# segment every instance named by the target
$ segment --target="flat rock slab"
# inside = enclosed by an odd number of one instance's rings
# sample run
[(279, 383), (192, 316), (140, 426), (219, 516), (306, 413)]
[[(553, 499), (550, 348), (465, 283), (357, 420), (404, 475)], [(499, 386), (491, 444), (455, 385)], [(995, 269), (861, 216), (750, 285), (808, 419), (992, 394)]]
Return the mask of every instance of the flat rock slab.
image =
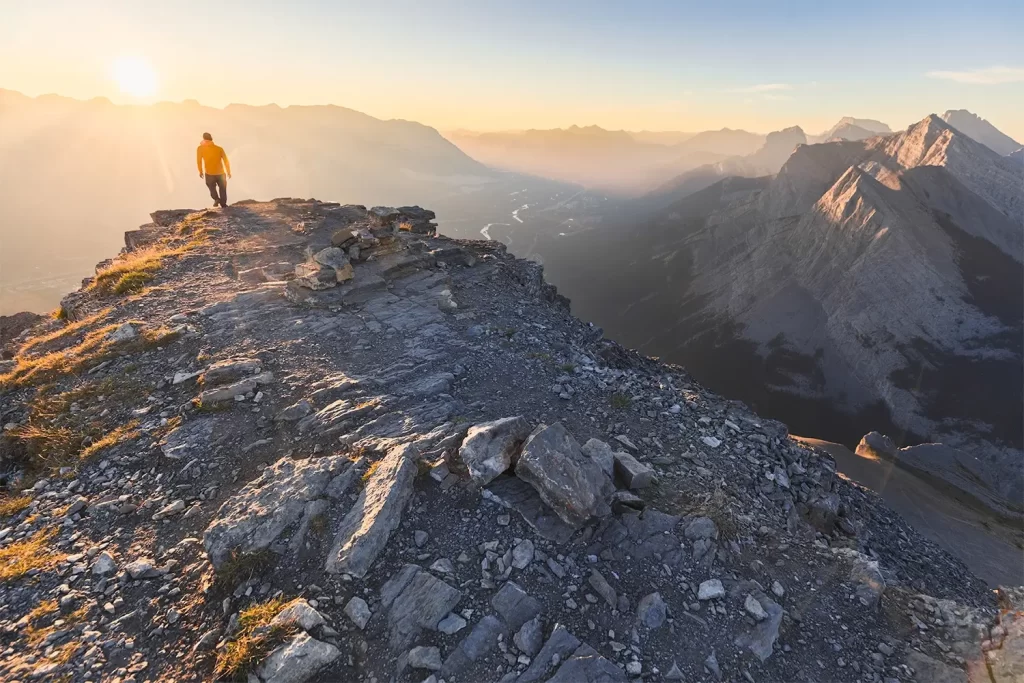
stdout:
[(462, 597), (461, 592), (416, 565), (408, 564), (381, 588), (381, 608), (388, 610), (387, 618), (390, 646), (397, 651), (403, 650), (413, 642), (423, 629), (437, 630), (437, 624), (448, 615)]
[(579, 444), (560, 422), (549, 426), (539, 425), (525, 442), (515, 470), (519, 477), (534, 486), (543, 501), (547, 504), (569, 525), (578, 528), (595, 516), (603, 516), (610, 513), (609, 499), (614, 490), (614, 486), (599, 464), (583, 454)]
[(448, 678), (459, 674), (467, 668), (474, 662), (485, 656), (496, 648), (500, 636), (509, 634), (506, 626), (501, 619), (493, 615), (486, 615), (472, 628), (470, 632), (450, 654), (446, 659), (439, 673), (442, 678)]
[(625, 672), (617, 666), (603, 657), (590, 646), (584, 643), (577, 648), (569, 658), (559, 668), (554, 676), (548, 679), (548, 683), (612, 683), (625, 682), (627, 678)]
[(515, 683), (535, 683), (544, 679), (558, 666), (554, 661), (556, 655), (560, 662), (565, 660), (580, 647), (581, 642), (561, 624), (556, 624), (549, 638), (529, 666), (517, 679)]
[(333, 645), (316, 640), (305, 633), (299, 633), (273, 651), (259, 668), (258, 673), (264, 683), (303, 683), (312, 678), (323, 668), (341, 656), (340, 650)]
[(503, 476), (493, 480), (485, 491), (485, 496), (507, 508), (518, 512), (527, 523), (542, 537), (559, 544), (566, 543), (577, 529), (562, 520), (542, 499), (534, 487), (519, 478), (511, 476)]
[(379, 463), (352, 508), (342, 521), (327, 559), (326, 570), (330, 573), (346, 573), (362, 578), (386, 545), (391, 533), (399, 526), (402, 513), (411, 495), (417, 470), (414, 458), (416, 451), (410, 444), (391, 449)]
[(203, 543), (214, 567), (219, 568), (235, 553), (251, 553), (266, 548), (302, 516), (307, 503), (320, 497), (333, 478), (354, 465), (347, 457), (341, 455), (297, 461), (286, 457), (263, 470), (260, 476), (249, 483), (222, 505), (216, 516), (204, 532)]
[(515, 582), (509, 581), (495, 594), (491, 601), (491, 605), (503, 618), (510, 632), (516, 632), (525, 623), (539, 614), (542, 606), (538, 600), (529, 595), (520, 587)]

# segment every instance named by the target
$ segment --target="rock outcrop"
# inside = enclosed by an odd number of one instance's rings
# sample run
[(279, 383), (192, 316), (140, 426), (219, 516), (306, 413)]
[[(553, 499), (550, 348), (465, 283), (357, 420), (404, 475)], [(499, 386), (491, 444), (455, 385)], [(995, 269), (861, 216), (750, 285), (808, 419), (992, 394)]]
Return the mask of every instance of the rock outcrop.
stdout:
[[(704, 680), (911, 680), (913, 667), (932, 661), (965, 675), (981, 660), (1012, 681), (1023, 636), (1009, 612), (1000, 615), (989, 587), (886, 508), (875, 495), (838, 476), (832, 459), (789, 438), (786, 428), (706, 391), (683, 370), (631, 353), (572, 316), (537, 264), (516, 260), (496, 243), (456, 241), (434, 235), (427, 210), (343, 206), (308, 199), (241, 203), (227, 211), (170, 212), (131, 240), (175, 248), (185, 238), (199, 242), (165, 257), (149, 288), (127, 298), (86, 288), (72, 296), (77, 323), (43, 322), (18, 348), (21, 370), (3, 375), (4, 445), (22, 490), (0, 498), (0, 634), (0, 678), (7, 680), (209, 680), (217, 676), (280, 683), (350, 680), (547, 681)], [(111, 343), (108, 335), (128, 324), (132, 339)], [(297, 265), (317, 263), (313, 281)]]

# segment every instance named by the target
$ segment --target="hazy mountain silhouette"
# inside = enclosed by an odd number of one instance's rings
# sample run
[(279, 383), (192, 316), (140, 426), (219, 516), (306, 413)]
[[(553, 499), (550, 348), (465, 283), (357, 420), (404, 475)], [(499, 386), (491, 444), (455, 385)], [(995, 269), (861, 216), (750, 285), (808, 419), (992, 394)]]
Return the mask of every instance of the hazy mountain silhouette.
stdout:
[(203, 207), (212, 203), (195, 167), (195, 149), (204, 131), (209, 131), (229, 155), (235, 176), (229, 183), (229, 202), (249, 197), (310, 196), (344, 202), (417, 203), (435, 208), (441, 220), (458, 218), (463, 208), (480, 214), (473, 219), (481, 227), (490, 219), (483, 210), (494, 199), (522, 189), (527, 180), (497, 172), (472, 159), (430, 127), (404, 120), (382, 120), (338, 106), (263, 106), (231, 105), (221, 110), (191, 102), (122, 107), (103, 99), (84, 101), (55, 96), (30, 97), (0, 89), (0, 203), (3, 214), (0, 223), (0, 306), (3, 312), (52, 307), (69, 280), (89, 275), (93, 264), (116, 250), (124, 230), (146, 222), (153, 207)]
[(597, 126), (571, 127), (566, 129), (534, 130), (488, 133), (450, 132), (448, 137), (472, 157), (493, 167), (538, 175), (617, 194), (641, 194), (659, 186), (667, 179), (687, 170), (735, 156), (753, 153), (764, 143), (764, 136), (744, 131), (727, 129), (695, 133), (609, 131)]
[(1011, 154), (1022, 147), (1022, 143), (1016, 141), (1000, 131), (986, 120), (966, 110), (948, 110), (942, 115), (942, 119), (950, 125), (1001, 155)]

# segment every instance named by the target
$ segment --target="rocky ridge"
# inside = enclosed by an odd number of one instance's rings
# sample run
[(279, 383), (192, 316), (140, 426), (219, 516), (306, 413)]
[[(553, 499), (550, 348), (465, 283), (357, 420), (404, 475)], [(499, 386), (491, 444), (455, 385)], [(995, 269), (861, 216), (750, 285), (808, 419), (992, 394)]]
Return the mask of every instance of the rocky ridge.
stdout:
[[(157, 211), (153, 223), (126, 234), (127, 250), (96, 278), (155, 249), (168, 249), (145, 287), (120, 296), (89, 282), (62, 302), (62, 318), (42, 321), (16, 339), (16, 358), (2, 364), (4, 516), (0, 521), (0, 672), (4, 680), (195, 681), (232, 677), (250, 681), (576, 681), (1013, 680), (1022, 665), (1020, 612), (998, 611), (994, 595), (959, 562), (914, 532), (871, 493), (838, 476), (830, 456), (789, 439), (786, 428), (707, 391), (680, 368), (638, 356), (572, 316), (537, 264), (512, 258), (500, 244), (436, 237), (430, 211), (280, 199), (238, 204), (225, 211)], [(64, 461), (33, 446), (57, 427), (69, 433), (94, 430)], [(1018, 591), (1001, 591), (1003, 606), (1023, 606)], [(249, 654), (245, 667), (226, 668), (240, 652)]]

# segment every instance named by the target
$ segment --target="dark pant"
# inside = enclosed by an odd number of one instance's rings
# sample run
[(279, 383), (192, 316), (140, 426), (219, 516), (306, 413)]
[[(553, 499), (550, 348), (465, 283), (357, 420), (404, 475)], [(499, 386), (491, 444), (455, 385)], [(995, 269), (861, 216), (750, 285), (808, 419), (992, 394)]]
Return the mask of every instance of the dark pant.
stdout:
[[(227, 207), (226, 180), (224, 174), (206, 174), (205, 177), (206, 184), (214, 201), (220, 203), (222, 207)], [(219, 189), (219, 197), (218, 194), (218, 187)]]

